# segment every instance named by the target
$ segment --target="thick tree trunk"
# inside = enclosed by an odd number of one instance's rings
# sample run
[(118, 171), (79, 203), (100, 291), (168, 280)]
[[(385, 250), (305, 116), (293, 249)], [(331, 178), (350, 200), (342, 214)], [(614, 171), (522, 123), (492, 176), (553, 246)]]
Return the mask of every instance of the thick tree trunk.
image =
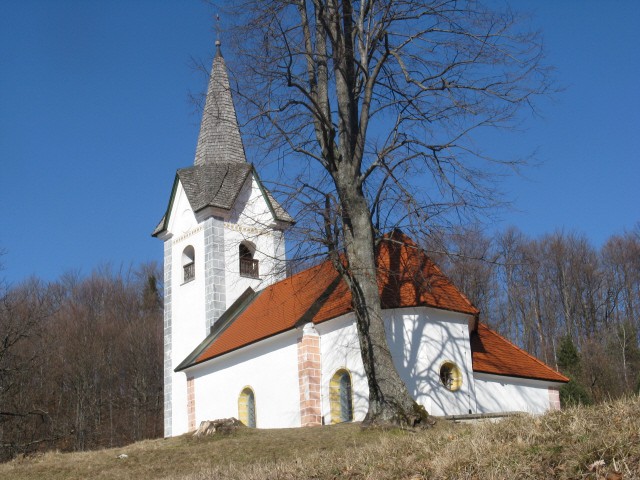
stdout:
[(380, 301), (375, 255), (374, 236), (367, 203), (361, 189), (356, 189), (338, 174), (336, 180), (343, 210), (344, 234), (345, 247), (348, 264), (346, 268), (342, 268), (342, 273), (350, 288), (357, 327), (362, 359), (369, 386), (369, 409), (364, 421), (364, 425), (397, 425), (414, 427), (428, 425), (426, 410), (413, 399), (397, 371), (388, 346)]

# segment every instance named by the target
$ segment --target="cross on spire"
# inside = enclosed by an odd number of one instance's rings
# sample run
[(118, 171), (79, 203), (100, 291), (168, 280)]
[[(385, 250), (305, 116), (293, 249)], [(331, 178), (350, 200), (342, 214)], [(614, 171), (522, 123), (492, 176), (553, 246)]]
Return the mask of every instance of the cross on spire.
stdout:
[(220, 24), (220, 18), (219, 14), (216, 14), (216, 22), (215, 26), (216, 32), (216, 40), (215, 44), (217, 48), (217, 53), (220, 49), (220, 43), (221, 45), (220, 38), (221, 29)]

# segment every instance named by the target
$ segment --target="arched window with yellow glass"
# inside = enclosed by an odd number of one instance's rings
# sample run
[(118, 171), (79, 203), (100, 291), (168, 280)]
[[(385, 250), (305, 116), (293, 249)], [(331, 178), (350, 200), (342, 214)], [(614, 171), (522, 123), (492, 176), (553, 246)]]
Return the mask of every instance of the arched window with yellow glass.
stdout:
[(353, 400), (351, 375), (347, 369), (339, 369), (333, 376), (330, 381), (330, 393), (331, 423), (339, 423), (353, 420)]
[(245, 387), (241, 392), (238, 398), (238, 417), (241, 422), (248, 427), (255, 428), (256, 426), (256, 408), (255, 395), (251, 387)]

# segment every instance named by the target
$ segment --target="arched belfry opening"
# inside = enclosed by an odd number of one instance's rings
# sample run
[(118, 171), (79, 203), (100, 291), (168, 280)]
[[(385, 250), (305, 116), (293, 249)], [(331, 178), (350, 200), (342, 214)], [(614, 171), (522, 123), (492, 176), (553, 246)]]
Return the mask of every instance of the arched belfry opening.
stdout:
[(241, 276), (251, 278), (259, 278), (259, 264), (258, 260), (254, 258), (255, 250), (255, 245), (246, 241), (239, 244), (239, 270)]
[(195, 251), (193, 246), (189, 245), (183, 250), (182, 255), (183, 279), (183, 283), (189, 282), (195, 279)]

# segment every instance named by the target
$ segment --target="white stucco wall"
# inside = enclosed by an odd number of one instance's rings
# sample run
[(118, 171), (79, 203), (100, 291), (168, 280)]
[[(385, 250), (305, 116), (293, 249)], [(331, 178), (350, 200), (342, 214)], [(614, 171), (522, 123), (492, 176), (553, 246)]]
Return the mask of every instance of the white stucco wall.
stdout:
[[(411, 394), (433, 415), (461, 415), (465, 414), (519, 411), (542, 413), (549, 409), (548, 387), (558, 387), (557, 383), (476, 373), (472, 373), (472, 368), (467, 315), (423, 307), (385, 310), (388, 342), (394, 361)], [(300, 427), (300, 398), (298, 372), (297, 341), (302, 331), (292, 330), (189, 369), (185, 374), (195, 377), (196, 425), (203, 420), (238, 416), (238, 397), (243, 388), (250, 386), (255, 392), (257, 424), (259, 428)], [(354, 420), (362, 421), (368, 409), (368, 387), (360, 355), (353, 313), (315, 326), (319, 334), (322, 358), (321, 377), (321, 413), (326, 424), (331, 423), (331, 411), (329, 399), (329, 382), (336, 371), (343, 368), (349, 370), (352, 380)], [(443, 386), (439, 378), (440, 367), (444, 361), (454, 362), (462, 372), (463, 379), (461, 388), (453, 393)], [(183, 393), (178, 396), (183, 403), (180, 424), (185, 426), (175, 430), (174, 435), (186, 431), (186, 375), (181, 371)]]
[[(203, 300), (204, 284), (204, 230), (198, 224), (182, 186), (179, 182), (177, 188), (169, 218), (168, 232), (173, 235), (170, 239), (172, 254), (171, 262), (173, 275), (171, 280), (172, 324), (172, 331), (170, 343), (171, 371), (197, 346), (208, 333), (205, 318), (205, 305)], [(178, 434), (186, 430), (187, 422), (186, 402), (187, 398), (186, 377), (182, 374), (172, 373), (171, 386), (171, 397), (172, 409), (171, 416), (172, 434)], [(188, 245), (193, 246), (195, 253), (195, 279), (184, 284), (182, 253)]]
[[(174, 202), (172, 213), (168, 230), (173, 232), (172, 243), (172, 293), (173, 309), (174, 313), (180, 312), (181, 328), (174, 332), (174, 352), (177, 357), (184, 352), (183, 359), (206, 336), (207, 332), (205, 317), (204, 302), (201, 296), (204, 289), (204, 232), (202, 227), (197, 224), (192, 210), (180, 184)], [(183, 276), (183, 252), (187, 246), (193, 246), (195, 253), (195, 279), (185, 283)]]
[[(433, 415), (467, 414), (474, 411), (474, 391), (468, 323), (470, 316), (431, 308), (420, 307), (385, 311), (388, 316), (388, 341), (396, 366), (410, 393)], [(454, 393), (443, 386), (439, 379), (440, 367), (446, 360), (455, 363), (462, 372), (462, 386)]]
[(356, 328), (353, 314), (348, 314), (336, 319), (316, 325), (316, 329), (320, 335), (321, 363), (321, 414), (324, 418), (325, 425), (331, 423), (329, 395), (329, 382), (338, 369), (346, 369), (351, 373), (353, 400), (353, 412), (355, 421), (363, 421), (368, 409), (368, 386), (361, 358)]
[(544, 413), (550, 407), (548, 387), (557, 387), (561, 384), (536, 380), (479, 373), (474, 373), (476, 389), (477, 407), (478, 413), (503, 412), (510, 412), (515, 411), (536, 414)]
[(243, 389), (248, 386), (254, 391), (255, 396), (257, 428), (300, 427), (300, 398), (298, 378), (297, 338), (301, 334), (296, 329), (263, 341), (253, 346), (226, 355), (189, 369), (187, 374), (194, 377), (196, 426), (202, 421), (221, 418), (238, 417), (238, 397)]
[[(171, 332), (165, 340), (165, 354), (171, 357), (170, 368), (165, 363), (165, 382), (169, 392), (169, 407), (165, 406), (165, 415), (171, 426), (168, 434), (177, 435), (187, 431), (188, 423), (186, 375), (172, 372), (200, 343), (209, 333), (209, 325), (250, 286), (258, 290), (284, 277), (284, 235), (271, 213), (257, 182), (253, 175), (249, 175), (236, 201), (234, 208), (229, 212), (211, 209), (194, 214), (181, 183), (177, 185), (171, 208), (165, 241), (171, 244), (171, 264), (170, 300)], [(244, 241), (250, 241), (255, 247), (254, 258), (259, 261), (260, 279), (253, 279), (239, 276), (239, 244)], [(183, 282), (183, 251), (188, 246), (193, 246), (195, 253), (195, 278), (187, 283)], [(205, 270), (205, 255), (210, 257), (209, 270)], [(216, 273), (218, 255), (223, 269)], [(170, 381), (166, 382), (166, 375), (170, 375)]]
[[(385, 310), (387, 338), (394, 362), (401, 377), (411, 393), (431, 414), (440, 415), (475, 413), (475, 399), (468, 328), (469, 316), (425, 307)], [(322, 365), (322, 412), (326, 423), (330, 423), (329, 380), (338, 369), (345, 368), (351, 372), (353, 385), (354, 417), (356, 421), (362, 420), (366, 414), (368, 402), (368, 388), (361, 359), (356, 329), (352, 313), (340, 318), (316, 325), (321, 337)], [(451, 361), (457, 364), (463, 375), (462, 387), (455, 392), (448, 391), (439, 381), (439, 368), (444, 361)]]

